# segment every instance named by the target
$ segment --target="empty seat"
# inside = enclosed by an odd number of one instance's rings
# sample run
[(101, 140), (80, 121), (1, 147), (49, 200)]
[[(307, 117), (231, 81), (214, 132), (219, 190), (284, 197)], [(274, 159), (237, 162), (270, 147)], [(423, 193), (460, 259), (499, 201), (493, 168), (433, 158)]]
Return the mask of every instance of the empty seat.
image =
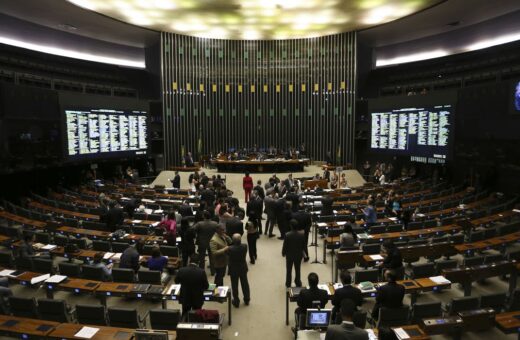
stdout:
[(70, 241), (70, 243), (77, 245), (78, 248), (81, 249), (88, 249), (88, 243), (86, 239), (82, 238), (72, 238)]
[(412, 307), (411, 322), (418, 325), (423, 318), (427, 318), (440, 317), (442, 314), (442, 309), (441, 302), (431, 302), (427, 303), (415, 303)]
[(362, 245), (363, 254), (367, 255), (378, 254), (379, 254), (381, 250), (381, 246), (378, 242), (378, 244), (366, 244)]
[(93, 250), (98, 251), (111, 252), (111, 246), (109, 242), (108, 241), (98, 240), (93, 240), (92, 242), (92, 246)]
[(112, 278), (114, 282), (135, 282), (135, 273), (133, 269), (121, 268), (113, 268), (112, 271)]
[(435, 275), (435, 268), (433, 263), (426, 263), (424, 264), (412, 264), (411, 266), (411, 270), (407, 274), (410, 279), (414, 279), (430, 277)]
[(486, 255), (484, 259), (484, 264), (487, 264), (502, 261), (503, 259), (503, 255), (501, 254), (494, 254), (492, 255)]
[(69, 321), (68, 317), (69, 313), (69, 309), (64, 300), (44, 299), (39, 299), (37, 309), (41, 319), (58, 322), (65, 323)]
[(179, 257), (179, 248), (175, 246), (161, 246), (160, 249), (162, 255), (170, 257)]
[(357, 270), (355, 273), (355, 283), (358, 284), (358, 283), (367, 281), (374, 282), (378, 282), (379, 278), (379, 270), (377, 269), (369, 269), (365, 270)]
[(133, 226), (132, 229), (133, 233), (139, 235), (148, 235), (150, 230), (149, 227), (143, 226)]
[(116, 242), (112, 242), (112, 251), (115, 253), (120, 253), (124, 252), (125, 249), (128, 248), (129, 244), (128, 243)]
[(516, 288), (512, 293), (506, 306), (507, 311), (515, 311), (520, 310), (520, 289)]
[(489, 294), (481, 295), (480, 300), (480, 308), (488, 308), (486, 307), (492, 308), (496, 311), (495, 312), (499, 313), (504, 309), (506, 300), (506, 293), (491, 293), (493, 294)]
[(464, 234), (455, 234), (450, 236), (449, 240), (455, 244), (460, 244), (464, 243), (465, 238)]
[(485, 231), (475, 231), (477, 232), (472, 232), (469, 238), (469, 242), (475, 242), (479, 241), (484, 240), (485, 236)]
[(38, 258), (34, 258), (33, 261), (33, 270), (37, 272), (54, 274), (55, 272), (55, 268), (51, 259)]
[(456, 268), (458, 263), (457, 260), (440, 260), (435, 262), (435, 271), (436, 275), (442, 275), (442, 270), (445, 269)]
[(58, 265), (58, 269), (60, 274), (63, 275), (70, 277), (77, 278), (81, 276), (81, 269), (80, 265), (74, 263), (64, 262), (60, 262)]
[(161, 285), (162, 284), (161, 279), (161, 274), (163, 274), (159, 271), (151, 270), (139, 270), (138, 273), (138, 279), (139, 283), (145, 283)]
[(403, 229), (403, 225), (399, 224), (391, 224), (393, 225), (388, 225), (386, 230), (388, 231), (386, 232), (401, 232)]
[(453, 298), (450, 303), (445, 307), (447, 307), (446, 309), (449, 315), (454, 315), (458, 313), (458, 312), (472, 310), (479, 308), (479, 298), (477, 297), (462, 297), (458, 298)]
[(103, 268), (91, 265), (83, 265), (82, 268), (82, 277), (86, 279), (92, 280), (103, 281), (105, 280)]
[(389, 327), (405, 325), (409, 324), (409, 313), (410, 307), (405, 305), (399, 308), (391, 308), (381, 307), (379, 310), (379, 316), (377, 326), (378, 328), (383, 327)]
[(54, 243), (58, 246), (64, 247), (68, 244), (69, 240), (70, 239), (66, 236), (59, 234), (55, 234), (54, 239)]
[(149, 312), (150, 322), (150, 326), (152, 329), (167, 330), (177, 330), (177, 325), (180, 319), (180, 310), (155, 309), (151, 309)]
[(378, 225), (380, 226), (373, 226), (369, 228), (369, 234), (378, 234), (385, 233), (386, 231), (386, 226), (382, 225), (384, 226)]
[(107, 311), (108, 317), (108, 322), (109, 326), (114, 327), (118, 327), (136, 329), (140, 328), (140, 322), (138, 314), (136, 309), (109, 307)]
[(422, 229), (423, 225), (423, 222), (421, 221), (416, 221), (412, 222), (409, 222), (407, 226), (407, 230), (410, 231), (415, 230)]
[(484, 257), (482, 256), (477, 256), (473, 257), (470, 257), (464, 258), (463, 262), (463, 266), (471, 266), (482, 265), (484, 262)]
[(28, 257), (17, 257), (15, 260), (15, 264), (17, 269), (24, 270), (32, 271), (33, 269), (33, 265), (32, 258)]
[(517, 251), (512, 251), (507, 254), (507, 259), (511, 261), (512, 260), (520, 261), (520, 250), (515, 250)]
[(83, 324), (92, 325), (107, 326), (105, 307), (102, 305), (88, 305), (76, 304), (76, 316), (78, 323)]
[(152, 254), (152, 250), (157, 246), (155, 245), (145, 245), (142, 250), (141, 253), (141, 255), (150, 255)]
[(1, 251), (0, 254), (0, 266), (10, 268), (14, 267), (14, 260), (13, 255), (11, 251)]
[(41, 232), (37, 232), (33, 235), (35, 235), (35, 242), (45, 244), (50, 244), (51, 242), (51, 235), (47, 233)]
[(37, 318), (37, 313), (36, 302), (34, 298), (27, 298), (11, 296), (9, 299), (10, 310), (12, 315), (20, 317)]

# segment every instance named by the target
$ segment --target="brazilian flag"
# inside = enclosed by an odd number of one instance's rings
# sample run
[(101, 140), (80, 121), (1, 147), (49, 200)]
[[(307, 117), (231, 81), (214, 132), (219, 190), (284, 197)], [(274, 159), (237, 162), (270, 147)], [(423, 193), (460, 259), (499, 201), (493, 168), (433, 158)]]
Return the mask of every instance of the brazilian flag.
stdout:
[(202, 140), (202, 129), (199, 129), (199, 133), (197, 147), (197, 149), (199, 160), (202, 156), (203, 143)]
[(184, 167), (185, 163), (185, 161), (184, 157), (186, 153), (185, 152), (185, 146), (183, 145), (181, 145), (181, 163)]
[(336, 155), (336, 164), (338, 165), (342, 165), (341, 154), (342, 153), (341, 150), (341, 145), (338, 145)]

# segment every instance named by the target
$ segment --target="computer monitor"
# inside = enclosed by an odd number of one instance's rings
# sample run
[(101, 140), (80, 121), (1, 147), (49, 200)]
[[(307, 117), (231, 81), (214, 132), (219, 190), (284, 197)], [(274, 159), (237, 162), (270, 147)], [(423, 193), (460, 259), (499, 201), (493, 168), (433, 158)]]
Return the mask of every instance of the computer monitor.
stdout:
[(306, 327), (311, 328), (327, 328), (330, 322), (331, 316), (331, 309), (307, 309), (306, 320)]

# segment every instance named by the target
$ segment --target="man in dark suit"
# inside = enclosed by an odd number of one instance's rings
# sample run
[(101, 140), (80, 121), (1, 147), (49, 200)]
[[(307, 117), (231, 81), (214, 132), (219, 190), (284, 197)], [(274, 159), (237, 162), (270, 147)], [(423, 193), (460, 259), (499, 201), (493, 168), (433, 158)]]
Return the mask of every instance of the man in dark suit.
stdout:
[(292, 218), (298, 222), (298, 230), (303, 230), (305, 237), (305, 251), (304, 249), (305, 254), (304, 259), (306, 263), (309, 260), (308, 247), (308, 242), (310, 231), (312, 224), (312, 218), (310, 213), (304, 210), (303, 204), (301, 204), (299, 210), (292, 213)]
[(325, 196), (321, 201), (322, 205), (321, 212), (321, 216), (329, 216), (333, 215), (333, 199), (329, 196)]
[(262, 186), (262, 181), (258, 179), (257, 184), (253, 189), (253, 191), (256, 191), (259, 197), (263, 200), (265, 197), (265, 192), (263, 187)]
[(292, 279), (292, 271), (293, 265), (295, 270), (295, 285), (299, 287), (302, 285), (300, 274), (300, 269), (305, 247), (305, 237), (303, 232), (297, 230), (297, 221), (291, 221), (291, 231), (286, 234), (283, 244), (282, 250), (282, 254), (286, 259), (286, 281), (285, 283), (286, 287), (290, 287)]
[(194, 163), (191, 152), (188, 152), (185, 156), (184, 158), (185, 162), (185, 166), (188, 167), (193, 167), (194, 165)]
[(327, 303), (328, 299), (328, 295), (327, 291), (318, 288), (319, 278), (316, 273), (311, 272), (308, 276), (308, 283), (309, 287), (301, 290), (297, 300), (298, 307), (296, 311), (296, 315), (304, 315), (308, 309), (315, 307), (314, 305), (315, 301), (319, 301), (319, 307), (324, 308)]
[(206, 202), (208, 208), (213, 208), (214, 206), (215, 198), (215, 194), (213, 190), (208, 188), (204, 188), (203, 186), (203, 188), (200, 192), (200, 200), (204, 202)]
[(228, 250), (229, 259), (228, 270), (231, 280), (232, 293), (233, 299), (232, 304), (238, 309), (240, 302), (238, 290), (238, 281), (240, 281), (245, 304), (249, 306), (250, 296), (250, 290), (247, 276), (248, 268), (246, 261), (247, 245), (241, 243), (241, 235), (235, 233), (232, 238), (232, 244)]
[[(205, 256), (209, 249), (209, 243), (215, 232), (218, 226), (216, 222), (210, 220), (210, 213), (207, 211), (203, 211), (203, 221), (198, 222), (192, 227), (195, 232), (196, 236), (196, 242), (198, 249), (197, 248), (199, 259), (199, 267), (204, 269), (205, 260)], [(210, 263), (211, 266), (211, 260)]]
[(252, 222), (258, 230), (261, 235), (262, 233), (262, 228), (261, 219), (263, 208), (263, 201), (255, 191), (252, 192), (251, 198), (247, 204), (246, 209), (246, 213), (248, 217), (248, 220)]
[(106, 220), (106, 225), (108, 230), (113, 232), (119, 228), (123, 223), (124, 221), (124, 217), (123, 210), (119, 207), (117, 205), (116, 201), (112, 200), (109, 204), (109, 209), (106, 215), (105, 222)]
[(188, 266), (180, 268), (175, 279), (175, 283), (181, 284), (179, 300), (182, 305), (182, 313), (183, 315), (193, 309), (194, 310), (201, 309), (204, 303), (204, 290), (209, 289), (209, 283), (205, 271), (197, 266), (198, 259), (196, 254), (193, 254), (190, 260), (190, 264)]
[(402, 307), (402, 302), (404, 297), (405, 291), (404, 285), (397, 284), (396, 279), (396, 274), (394, 270), (386, 270), (385, 277), (388, 283), (384, 285), (378, 290), (376, 298), (376, 302), (374, 306), (372, 311), (372, 315), (373, 319), (377, 319), (379, 315), (379, 310), (381, 307), (392, 308), (397, 308)]
[(277, 222), (276, 217), (277, 219), (276, 209), (275, 211), (275, 206), (277, 199), (276, 193), (273, 189), (270, 194), (268, 193), (264, 200), (265, 210), (266, 215), (267, 213), (267, 219), (264, 232), (270, 237), (274, 237), (273, 230), (274, 226)]
[(276, 221), (277, 221), (280, 233), (280, 237), (277, 238), (279, 239), (284, 239), (286, 233), (289, 229), (289, 224), (288, 226), (289, 220), (287, 219), (286, 212), (286, 202), (283, 198), (279, 198), (275, 201), (274, 206), (274, 211), (276, 215)]
[(364, 330), (353, 325), (353, 316), (356, 311), (356, 307), (354, 302), (349, 299), (344, 299), (341, 304), (341, 311), (342, 321), (341, 325), (330, 325), (327, 329), (325, 340), (369, 340), (368, 333)]
[(357, 311), (357, 307), (362, 305), (363, 299), (361, 290), (351, 285), (352, 280), (351, 276), (347, 270), (342, 271), (340, 276), (343, 287), (335, 290), (334, 295), (332, 299), (333, 308), (332, 313), (332, 318), (333, 322), (337, 320), (338, 313), (341, 306), (343, 300), (348, 299), (352, 300)]
[(192, 208), (187, 201), (183, 201), (179, 208), (179, 214), (183, 217), (193, 217), (193, 210)]
[(290, 191), (286, 194), (285, 199), (289, 202), (291, 202), (293, 211), (297, 211), (299, 206), (300, 197), (296, 193), (296, 191), (294, 187), (290, 187), (288, 190)]
[(123, 252), (120, 258), (119, 268), (125, 268), (132, 269), (136, 272), (139, 270), (140, 266), (139, 260), (142, 250), (144, 246), (144, 240), (140, 239), (137, 243), (128, 246)]
[(171, 180), (172, 186), (173, 188), (180, 189), (180, 176), (178, 171), (175, 171), (175, 175), (173, 179)]
[(240, 234), (238, 235), (242, 236), (244, 232), (244, 227), (243, 223), (238, 216), (232, 216), (226, 223), (226, 234), (231, 237), (235, 234)]

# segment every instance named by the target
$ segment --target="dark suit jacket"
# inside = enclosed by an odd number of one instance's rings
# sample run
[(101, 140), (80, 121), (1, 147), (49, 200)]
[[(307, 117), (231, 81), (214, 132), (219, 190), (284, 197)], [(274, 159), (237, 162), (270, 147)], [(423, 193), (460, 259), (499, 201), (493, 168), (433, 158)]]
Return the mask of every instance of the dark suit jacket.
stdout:
[(135, 246), (128, 246), (122, 254), (120, 260), (119, 268), (127, 268), (135, 270), (133, 271), (138, 271), (140, 267), (139, 258), (140, 256)]
[(333, 215), (333, 206), (332, 208), (333, 203), (333, 199), (330, 197), (324, 197), (321, 202), (322, 202), (321, 215), (324, 216), (328, 216)]
[(243, 235), (244, 231), (244, 229), (243, 222), (237, 217), (235, 216), (231, 218), (226, 222), (226, 234), (231, 237), (232, 236), (236, 233)]
[(294, 211), (298, 210), (298, 207), (300, 198), (297, 194), (293, 192), (289, 192), (285, 197), (286, 200), (291, 202), (292, 204), (292, 210)]
[(209, 243), (215, 232), (219, 224), (210, 220), (206, 221), (204, 220), (195, 224), (193, 227), (196, 233), (196, 242), (198, 246), (209, 247)]
[(315, 288), (311, 288), (307, 289), (303, 289), (301, 290), (297, 300), (298, 307), (300, 308), (300, 312), (304, 312), (308, 309), (313, 307), (313, 301), (320, 301), (320, 308), (324, 308), (327, 303), (328, 299), (328, 295), (327, 291), (321, 289)]
[(229, 246), (228, 255), (229, 256), (228, 271), (229, 275), (239, 275), (248, 271), (247, 261), (246, 263), (247, 245), (245, 244), (241, 244), (239, 245), (233, 245)]
[(187, 304), (191, 306), (203, 306), (204, 298), (203, 294), (204, 290), (208, 289), (209, 285), (205, 271), (197, 266), (191, 264), (188, 266), (180, 268), (175, 279), (175, 283), (181, 284), (180, 295), (180, 302), (183, 304)]
[(332, 303), (336, 309), (340, 308), (343, 300), (348, 298), (352, 300), (357, 306), (361, 306), (363, 299), (362, 295), (361, 290), (351, 285), (348, 285), (336, 290), (334, 295), (332, 299)]
[(405, 288), (401, 285), (396, 283), (388, 283), (380, 288), (377, 294), (376, 299), (376, 303), (381, 307), (393, 308), (397, 308), (402, 307), (402, 303), (404, 296), (405, 292)]
[(369, 340), (368, 334), (365, 330), (358, 328), (351, 324), (342, 323), (341, 325), (330, 325), (327, 330), (325, 340)]
[(108, 230), (113, 231), (114, 231), (120, 226), (123, 224), (124, 220), (123, 210), (121, 208), (115, 207), (111, 209), (110, 208), (106, 215), (106, 219), (105, 219)]
[(33, 248), (32, 244), (29, 244), (24, 241), (20, 246), (19, 249), (19, 256), (23, 258), (31, 257), (35, 255), (35, 252)]
[(193, 215), (193, 210), (191, 206), (187, 204), (182, 204), (179, 208), (179, 214), (183, 217), (192, 217)]
[(171, 182), (172, 182), (172, 187), (175, 188), (180, 188), (180, 175), (175, 175), (175, 176)]
[(263, 205), (263, 201), (258, 198), (254, 198), (256, 199), (251, 199), (247, 204), (246, 210), (247, 212), (247, 216), (251, 219), (260, 219), (262, 215)]
[(184, 156), (186, 157), (184, 158), (186, 167), (192, 167), (194, 166), (194, 162), (192, 157), (188, 156)]
[(259, 196), (262, 200), (265, 198), (265, 193), (264, 189), (261, 185), (257, 185), (252, 189), (256, 191), (257, 191), (257, 192)]
[(383, 267), (386, 268), (390, 269), (394, 269), (402, 267), (402, 259), (400, 251), (396, 249), (391, 252), (388, 255), (384, 260), (383, 263)]
[(311, 214), (303, 210), (298, 210), (300, 211), (294, 212), (292, 214), (292, 218), (296, 220), (298, 223), (299, 229), (304, 231), (308, 233), (310, 230), (312, 223), (312, 221)]
[(282, 249), (282, 255), (289, 259), (300, 260), (304, 257), (303, 253), (306, 246), (305, 241), (305, 237), (303, 232), (297, 231), (290, 231), (286, 233)]

